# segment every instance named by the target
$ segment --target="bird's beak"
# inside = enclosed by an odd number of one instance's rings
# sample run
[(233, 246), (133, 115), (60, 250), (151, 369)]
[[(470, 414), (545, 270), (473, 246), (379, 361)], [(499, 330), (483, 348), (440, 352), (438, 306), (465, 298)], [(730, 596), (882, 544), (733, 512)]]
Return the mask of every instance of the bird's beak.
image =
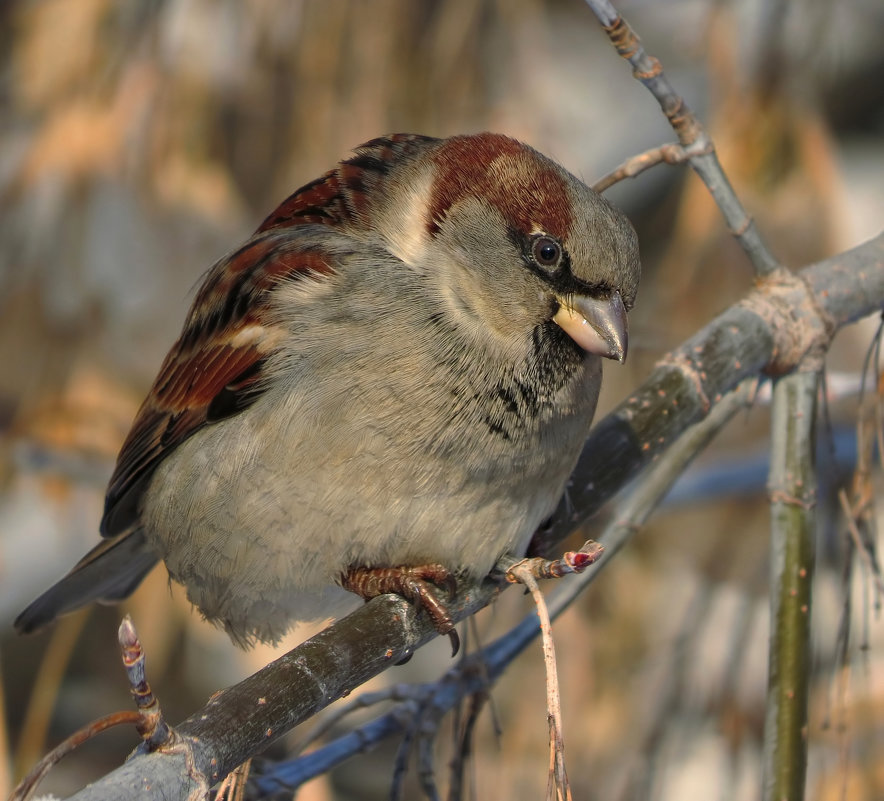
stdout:
[(585, 351), (607, 358), (614, 359), (622, 363), (626, 360), (628, 342), (626, 310), (619, 292), (614, 291), (608, 299), (597, 299), (587, 296), (573, 296), (566, 299), (559, 299), (560, 307), (552, 319)]

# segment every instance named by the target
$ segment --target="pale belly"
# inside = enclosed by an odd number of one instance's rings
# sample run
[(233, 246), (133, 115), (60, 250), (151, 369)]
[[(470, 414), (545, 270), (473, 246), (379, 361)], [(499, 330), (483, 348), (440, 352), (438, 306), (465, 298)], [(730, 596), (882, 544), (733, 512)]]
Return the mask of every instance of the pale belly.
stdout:
[[(164, 559), (171, 575), (186, 586), (190, 600), (240, 642), (278, 639), (295, 621), (334, 617), (359, 602), (336, 584), (342, 573), (352, 566), (392, 566), (437, 563), (479, 578), (488, 573), (503, 553), (523, 553), (535, 529), (555, 507), (578, 454), (592, 408), (545, 432), (556, 439), (553, 448), (532, 440), (520, 449), (507, 440), (480, 448), (439, 447), (428, 431), (408, 436), (377, 423), (377, 416), (351, 415), (352, 419), (313, 420), (311, 425), (290, 423), (305, 411), (281, 408), (275, 420), (242, 414), (199, 431), (176, 449), (175, 457), (159, 465), (141, 507), (146, 536)], [(413, 453), (422, 438), (431, 444), (420, 454)], [(258, 430), (253, 419), (265, 420)]]

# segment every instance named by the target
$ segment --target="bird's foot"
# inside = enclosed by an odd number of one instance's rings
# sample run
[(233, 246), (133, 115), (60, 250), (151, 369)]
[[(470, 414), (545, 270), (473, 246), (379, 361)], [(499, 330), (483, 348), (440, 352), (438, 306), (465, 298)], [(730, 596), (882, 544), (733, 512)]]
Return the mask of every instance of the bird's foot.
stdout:
[(355, 566), (342, 575), (341, 584), (343, 588), (358, 595), (366, 600), (388, 593), (398, 594), (426, 610), (438, 632), (449, 636), (452, 646), (452, 657), (459, 651), (460, 641), (446, 604), (438, 598), (430, 587), (434, 585), (447, 591), (449, 598), (453, 598), (456, 588), (456, 581), (450, 571), (440, 564), (426, 564), (422, 565), (376, 568)]

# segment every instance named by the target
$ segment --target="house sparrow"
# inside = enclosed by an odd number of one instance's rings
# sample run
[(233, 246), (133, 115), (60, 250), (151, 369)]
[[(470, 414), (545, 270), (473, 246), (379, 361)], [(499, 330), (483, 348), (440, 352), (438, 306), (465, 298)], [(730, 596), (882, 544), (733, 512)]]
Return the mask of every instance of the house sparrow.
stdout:
[(265, 220), (252, 237), (209, 269), (183, 327), (124, 443), (109, 485), (101, 530), (104, 540), (18, 617), (15, 627), (27, 632), (93, 600), (114, 602), (130, 594), (160, 557), (206, 618), (224, 627), (235, 642), (277, 641), (294, 621), (333, 617), (352, 596), (344, 586), (366, 597), (393, 589), (423, 602), (441, 632), (452, 624), (428, 584), (444, 584), (455, 572), (478, 578), (488, 574), (502, 554), (523, 554), (536, 528), (555, 508), (588, 431), (601, 385), (601, 357), (623, 361), (627, 346), (626, 312), (634, 303), (640, 271), (636, 234), (624, 216), (564, 169), (531, 148), (503, 135), (486, 133), (441, 139), (401, 134), (371, 140), (327, 174), (296, 191)]

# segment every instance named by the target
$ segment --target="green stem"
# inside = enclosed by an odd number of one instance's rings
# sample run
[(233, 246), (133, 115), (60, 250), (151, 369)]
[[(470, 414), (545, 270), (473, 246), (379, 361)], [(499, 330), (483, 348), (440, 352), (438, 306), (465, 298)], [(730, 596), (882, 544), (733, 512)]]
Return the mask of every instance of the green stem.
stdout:
[(769, 487), (771, 506), (771, 629), (767, 706), (764, 739), (763, 801), (801, 801), (804, 797), (807, 756), (807, 718), (810, 652), (811, 591), (814, 557), (816, 482), (814, 461), (816, 404), (819, 376), (817, 371), (798, 372), (777, 380), (774, 386), (771, 461)]

